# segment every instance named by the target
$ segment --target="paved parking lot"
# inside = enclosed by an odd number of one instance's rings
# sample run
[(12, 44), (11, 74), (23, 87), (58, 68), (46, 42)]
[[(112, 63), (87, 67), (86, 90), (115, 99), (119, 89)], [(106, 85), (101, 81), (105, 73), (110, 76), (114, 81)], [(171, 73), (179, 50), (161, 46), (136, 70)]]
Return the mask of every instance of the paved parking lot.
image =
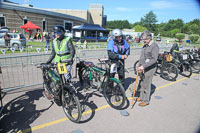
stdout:
[[(134, 82), (136, 77), (130, 69), (130, 73), (126, 73), (126, 80), (125, 84), (126, 94), (129, 100), (124, 107), (122, 111), (113, 109), (107, 104), (105, 99), (102, 94), (98, 92), (91, 95), (87, 101), (83, 102), (86, 94), (92, 92), (81, 92), (79, 96), (82, 104), (86, 106), (86, 111), (84, 112), (80, 123), (78, 124), (72, 122), (67, 119), (61, 107), (59, 107), (55, 104), (52, 103), (42, 96), (42, 86), (21, 89), (7, 94), (3, 101), (5, 105), (4, 115), (1, 120), (1, 132), (16, 132), (20, 131), (25, 132), (42, 133), (46, 132), (51, 133), (73, 133), (71, 132), (84, 133), (131, 133), (133, 132), (144, 133), (148, 132), (153, 133), (175, 133), (179, 132), (184, 133), (195, 133), (200, 132), (200, 102), (199, 97), (200, 93), (199, 89), (200, 83), (200, 74), (193, 74), (189, 79), (179, 75), (177, 81), (173, 82), (167, 81), (161, 78), (158, 74), (153, 77), (152, 90), (150, 105), (146, 107), (139, 107), (137, 102), (132, 109), (130, 105), (131, 101), (131, 94), (129, 88), (133, 88)], [(129, 56), (126, 62), (126, 67), (130, 68), (139, 57), (139, 55)], [(122, 116), (123, 113), (128, 113), (128, 116)], [(73, 80), (77, 82), (77, 79)]]

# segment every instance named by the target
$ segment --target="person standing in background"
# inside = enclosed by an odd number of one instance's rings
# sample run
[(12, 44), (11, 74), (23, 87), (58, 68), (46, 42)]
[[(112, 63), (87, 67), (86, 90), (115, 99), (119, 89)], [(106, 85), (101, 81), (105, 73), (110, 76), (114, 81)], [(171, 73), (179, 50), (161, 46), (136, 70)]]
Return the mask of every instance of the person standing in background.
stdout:
[(50, 44), (51, 38), (48, 32), (46, 32), (45, 37), (46, 39), (45, 44), (45, 48), (51, 49), (50, 48)]
[(8, 49), (10, 47), (10, 43), (11, 37), (7, 32), (4, 34), (5, 45)]

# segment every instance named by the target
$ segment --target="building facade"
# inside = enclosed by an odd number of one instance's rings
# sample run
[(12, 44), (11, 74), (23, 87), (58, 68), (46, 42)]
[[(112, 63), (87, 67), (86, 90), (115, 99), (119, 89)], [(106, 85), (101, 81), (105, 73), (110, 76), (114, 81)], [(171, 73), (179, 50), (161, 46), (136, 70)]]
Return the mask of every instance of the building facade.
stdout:
[[(5, 26), (10, 28), (10, 31), (14, 30), (14, 29), (19, 31), (20, 32), (24, 32), (22, 31), (24, 30), (19, 27), (25, 24), (29, 21), (33, 22), (35, 24), (41, 28), (41, 32), (52, 32), (53, 27), (56, 25), (63, 25), (65, 29), (71, 31), (73, 26), (80, 25), (85, 23), (92, 24), (99, 24), (100, 26), (104, 26), (102, 25), (103, 19), (103, 5), (94, 5), (90, 5), (90, 10), (72, 10), (62, 9), (58, 10), (52, 9), (42, 9), (36, 8), (31, 5), (22, 5), (8, 1), (4, 0), (0, 0), (0, 27), (4, 27)], [(98, 7), (95, 13), (95, 6)]]

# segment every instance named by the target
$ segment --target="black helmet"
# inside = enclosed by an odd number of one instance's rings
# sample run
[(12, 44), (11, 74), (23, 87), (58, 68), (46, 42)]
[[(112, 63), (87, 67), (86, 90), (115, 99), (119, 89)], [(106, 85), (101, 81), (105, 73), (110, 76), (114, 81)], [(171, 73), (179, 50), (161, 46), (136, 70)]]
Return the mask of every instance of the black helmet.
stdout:
[(65, 34), (65, 30), (64, 30), (63, 26), (59, 25), (56, 25), (53, 29), (54, 34), (56, 35), (56, 34), (60, 36)]

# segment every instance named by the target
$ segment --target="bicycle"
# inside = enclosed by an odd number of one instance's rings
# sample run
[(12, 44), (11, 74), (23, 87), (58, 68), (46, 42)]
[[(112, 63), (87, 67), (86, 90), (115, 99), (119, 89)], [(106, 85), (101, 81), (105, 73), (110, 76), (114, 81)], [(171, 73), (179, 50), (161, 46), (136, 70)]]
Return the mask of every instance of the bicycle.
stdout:
[[(170, 54), (165, 52), (164, 54), (159, 54), (158, 57), (157, 62), (157, 66), (156, 73), (160, 74), (160, 76), (164, 79), (171, 81), (175, 81), (178, 76), (178, 70), (176, 66), (176, 64), (175, 66), (172, 62), (171, 64), (172, 58), (172, 56), (168, 55)], [(137, 69), (139, 66), (139, 60), (137, 60), (134, 64), (134, 71), (136, 75)], [(160, 72), (157, 71), (161, 70), (160, 71)]]
[(178, 69), (172, 62), (171, 64), (172, 60), (172, 55), (167, 52), (162, 53), (164, 54), (159, 54), (157, 61), (157, 68), (156, 72), (158, 73), (158, 70), (160, 70), (161, 77), (164, 79), (171, 81), (175, 81), (178, 76)]
[(180, 74), (186, 77), (190, 77), (192, 74), (192, 69), (189, 62), (187, 61), (188, 59), (188, 55), (183, 52), (178, 52), (180, 53), (175, 53), (173, 58), (172, 63), (176, 65), (178, 69)]
[(43, 77), (43, 84), (44, 94), (48, 100), (53, 100), (58, 106), (62, 106), (65, 114), (71, 121), (77, 123), (80, 121), (82, 113), (81, 112), (81, 106), (78, 98), (76, 94), (77, 93), (75, 88), (72, 83), (69, 82), (71, 81), (66, 81), (64, 75), (67, 72), (65, 64), (66, 63), (50, 64), (41, 63), (40, 65), (37, 65), (37, 68), (41, 68)]
[(188, 55), (188, 59), (187, 60), (191, 66), (196, 72), (200, 72), (200, 59), (197, 53), (189, 52), (185, 53)]
[[(124, 106), (126, 98), (125, 90), (120, 81), (115, 78), (111, 78), (109, 73), (113, 73), (117, 72), (117, 65), (110, 62), (112, 61), (105, 59), (98, 59), (100, 63), (99, 64), (101, 67), (99, 67), (93, 64), (93, 62), (87, 62), (83, 60), (78, 62), (77, 64), (79, 79), (82, 86), (84, 87), (84, 84), (86, 84), (86, 91), (91, 89), (98, 91), (102, 93), (103, 91), (103, 94), (107, 102), (112, 108), (116, 109), (120, 109)], [(102, 66), (103, 64), (104, 68), (102, 68)]]
[(5, 97), (6, 93), (7, 92), (3, 92), (1, 88), (1, 80), (0, 83), (0, 119), (3, 114), (4, 105), (3, 104), (3, 98)]

